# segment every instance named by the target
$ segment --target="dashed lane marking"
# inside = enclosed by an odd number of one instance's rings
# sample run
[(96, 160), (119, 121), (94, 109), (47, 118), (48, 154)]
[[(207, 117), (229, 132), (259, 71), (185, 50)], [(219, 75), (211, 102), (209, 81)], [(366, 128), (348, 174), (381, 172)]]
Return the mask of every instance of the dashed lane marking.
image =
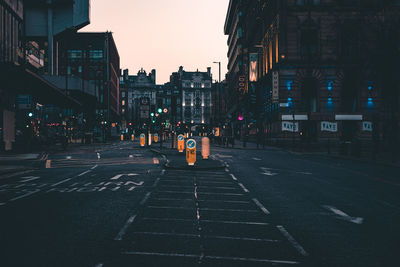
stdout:
[(114, 240), (119, 241), (121, 241), (126, 232), (128, 228), (134, 221), (136, 217), (136, 215), (134, 215), (130, 217), (125, 224), (121, 229), (117, 236), (116, 236)]
[(71, 180), (73, 178), (68, 178), (52, 185), (52, 187), (54, 187), (58, 185), (62, 184)]
[(291, 244), (300, 254), (304, 256), (308, 256), (309, 255), (301, 245), (295, 240), (283, 226), (279, 225), (277, 226), (276, 226), (280, 232), (284, 235)]
[(149, 198), (151, 194), (151, 192), (148, 192), (145, 196), (140, 203), (140, 205), (144, 205), (146, 203)]
[(237, 181), (237, 179), (234, 174), (230, 174), (230, 176), (231, 176), (233, 180)]
[(261, 211), (267, 215), (271, 214), (270, 213), (258, 200), (259, 199), (254, 198), (252, 199), (255, 204), (261, 209)]
[(242, 188), (245, 193), (249, 193), (249, 191), (242, 183), (238, 183), (238, 185)]
[(91, 170), (93, 170), (99, 166), (97, 165), (96, 165), (92, 167)]
[(254, 157), (255, 158), (251, 158), (256, 161), (261, 161), (262, 159)]

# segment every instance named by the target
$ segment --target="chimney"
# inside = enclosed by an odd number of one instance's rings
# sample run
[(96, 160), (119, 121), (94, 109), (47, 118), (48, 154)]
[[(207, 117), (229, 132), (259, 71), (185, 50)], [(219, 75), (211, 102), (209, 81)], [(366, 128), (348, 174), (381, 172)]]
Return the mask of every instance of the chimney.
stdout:
[(153, 83), (156, 84), (156, 71), (157, 70), (153, 69), (151, 71), (151, 78)]
[(207, 67), (207, 73), (210, 78), (211, 76), (211, 67)]
[(129, 76), (128, 78), (129, 74), (129, 70), (127, 69), (126, 68), (123, 72), (123, 76), (125, 81), (129, 79)]

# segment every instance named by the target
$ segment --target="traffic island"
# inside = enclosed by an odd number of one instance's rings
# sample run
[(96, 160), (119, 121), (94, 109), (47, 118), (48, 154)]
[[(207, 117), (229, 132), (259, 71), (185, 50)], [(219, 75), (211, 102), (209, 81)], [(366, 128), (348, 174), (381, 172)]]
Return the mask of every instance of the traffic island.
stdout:
[(156, 149), (150, 149), (155, 153), (165, 156), (167, 160), (164, 165), (166, 169), (185, 170), (215, 170), (222, 169), (226, 167), (224, 163), (217, 160), (211, 158), (207, 159), (202, 159), (201, 153), (197, 152), (196, 157), (197, 159), (193, 166), (189, 166), (186, 160), (186, 156), (185, 152), (180, 153), (175, 149), (164, 149), (160, 150)]

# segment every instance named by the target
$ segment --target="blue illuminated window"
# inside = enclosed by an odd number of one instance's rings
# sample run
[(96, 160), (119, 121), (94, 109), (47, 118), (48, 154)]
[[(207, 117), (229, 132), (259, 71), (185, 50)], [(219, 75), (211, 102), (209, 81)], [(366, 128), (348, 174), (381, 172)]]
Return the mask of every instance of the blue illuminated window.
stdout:
[(291, 91), (292, 87), (293, 81), (287, 81), (286, 84), (288, 92), (289, 91)]
[(328, 81), (327, 86), (328, 91), (331, 91), (333, 88), (333, 81)]

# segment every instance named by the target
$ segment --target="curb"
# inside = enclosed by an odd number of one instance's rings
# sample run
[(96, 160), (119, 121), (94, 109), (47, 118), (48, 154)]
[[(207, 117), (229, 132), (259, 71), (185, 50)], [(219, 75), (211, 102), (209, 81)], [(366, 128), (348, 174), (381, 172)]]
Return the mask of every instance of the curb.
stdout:
[(170, 166), (169, 163), (171, 162), (168, 162), (164, 164), (164, 166), (166, 169), (181, 170), (197, 170), (201, 171), (214, 170), (224, 169), (226, 167), (225, 165), (221, 165), (212, 167), (208, 167), (190, 166), (186, 166), (178, 167)]
[(150, 151), (151, 151), (162, 156), (166, 161), (167, 162), (163, 165), (166, 169), (183, 170), (205, 170), (203, 171), (210, 170), (216, 170), (223, 169), (227, 166), (225, 164), (221, 164), (218, 166), (209, 167), (189, 166), (176, 167), (170, 165), (170, 162), (165, 154), (158, 150), (154, 149), (150, 149)]

